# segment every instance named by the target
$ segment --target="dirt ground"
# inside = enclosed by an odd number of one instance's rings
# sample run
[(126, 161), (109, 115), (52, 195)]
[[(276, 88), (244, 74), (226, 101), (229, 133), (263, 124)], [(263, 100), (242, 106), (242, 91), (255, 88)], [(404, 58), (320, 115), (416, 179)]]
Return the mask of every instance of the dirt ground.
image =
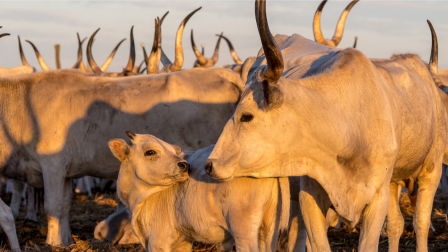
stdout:
[[(16, 223), (17, 232), (20, 245), (23, 251), (35, 252), (40, 251), (121, 251), (131, 252), (144, 251), (141, 245), (137, 244), (127, 245), (115, 245), (105, 242), (101, 242), (93, 238), (93, 233), (94, 229), (97, 224), (115, 211), (116, 203), (114, 196), (112, 192), (104, 193), (95, 192), (91, 198), (80, 194), (74, 194), (70, 212), (70, 225), (75, 244), (67, 247), (53, 247), (45, 244), (47, 225), (45, 216), (38, 215), (38, 223), (28, 222), (25, 223), (26, 207), (22, 206), (20, 210), (20, 215)], [(428, 240), (429, 246), (429, 251), (448, 251), (448, 228), (445, 214), (448, 207), (448, 194), (442, 194), (438, 193), (434, 202), (432, 221), (436, 231), (430, 233)], [(341, 230), (334, 229), (330, 229), (328, 233), (332, 249), (332, 251), (344, 251), (348, 252), (357, 251), (357, 247), (359, 235), (359, 224), (358, 227), (352, 230), (344, 225)], [(403, 194), (400, 200), (406, 223), (400, 244), (400, 251), (415, 251), (416, 241), (412, 225), (412, 218), (413, 210), (409, 198), (407, 194)], [(7, 238), (3, 231), (0, 231), (0, 251), (8, 251), (9, 246)], [(215, 247), (212, 245), (195, 244), (194, 251), (198, 252), (215, 251)], [(380, 241), (379, 251), (387, 251), (388, 246), (387, 239), (382, 237)], [(11, 194), (5, 194), (1, 196), (5, 203), (9, 205)]]

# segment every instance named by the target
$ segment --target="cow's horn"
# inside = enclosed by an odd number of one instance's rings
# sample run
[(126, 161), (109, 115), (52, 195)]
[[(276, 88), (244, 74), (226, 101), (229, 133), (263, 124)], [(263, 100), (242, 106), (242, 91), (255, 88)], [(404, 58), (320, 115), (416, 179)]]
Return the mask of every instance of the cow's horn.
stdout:
[(432, 24), (428, 19), (427, 22), (430, 28), (432, 37), (432, 43), (430, 60), (429, 65), (429, 70), (435, 83), (438, 87), (442, 85), (443, 85), (438, 76), (438, 43), (437, 36)]
[(134, 140), (134, 139), (136, 136), (137, 135), (132, 132), (128, 131), (126, 131), (127, 136), (132, 140)]
[[(172, 63), (169, 59), (165, 54), (162, 47), (161, 46), (161, 40), (159, 41), (160, 43), (160, 53), (161, 61), (164, 66), (167, 65), (172, 65)], [(162, 24), (164, 19), (169, 12), (169, 10), (161, 19), (161, 24)], [(161, 38), (161, 33), (160, 35)], [(159, 31), (161, 32), (161, 30)]]
[(94, 73), (95, 75), (99, 75), (102, 73), (103, 73), (94, 60), (91, 49), (93, 42), (95, 36), (100, 29), (99, 27), (92, 35), (90, 38), (88, 42), (87, 49), (87, 61), (90, 67)]
[(60, 58), (60, 44), (56, 44), (54, 45), (55, 49), (55, 57), (56, 65), (56, 69), (61, 69)]
[(143, 59), (142, 61), (137, 68), (137, 69), (136, 73), (140, 73), (141, 68), (143, 64), (144, 62), (145, 64), (145, 60)]
[(202, 47), (201, 52), (201, 54), (204, 55), (205, 53), (205, 51), (204, 44), (201, 44), (201, 49)]
[(356, 49), (357, 45), (357, 42), (358, 38), (359, 37), (355, 36), (355, 41), (353, 47), (354, 48)]
[(335, 46), (339, 46), (338, 45), (342, 39), (343, 34), (345, 25), (345, 22), (349, 13), (352, 8), (359, 0), (354, 0), (347, 6), (341, 15), (337, 25), (335, 33), (332, 39), (333, 43), (334, 41)]
[(315, 40), (315, 42), (325, 45), (325, 39), (322, 33), (321, 26), (321, 18), (322, 10), (325, 5), (327, 1), (328, 0), (324, 0), (319, 6), (315, 14), (313, 24), (313, 29)]
[(145, 47), (143, 43), (141, 43), (142, 51), (143, 51), (144, 61), (147, 68), (148, 66), (148, 57)]
[(191, 42), (194, 53), (200, 65), (204, 65), (206, 64), (206, 60), (204, 56), (204, 55), (201, 54), (195, 45), (193, 35), (193, 28), (191, 31)]
[(27, 42), (32, 46), (35, 52), (37, 58), (40, 65), (43, 70), (43, 71), (47, 71), (51, 70), (47, 65), (41, 56), (38, 50), (32, 42), (28, 40), (24, 40)]
[(214, 53), (212, 58), (211, 58), (213, 62), (213, 64), (216, 64), (219, 58), (219, 54), (220, 40), (221, 42), (223, 31), (219, 36), (215, 49)]
[(84, 41), (84, 39), (81, 43), (81, 40), (79, 36), (79, 33), (77, 33), (78, 45), (78, 56), (77, 60), (75, 64), (72, 68), (73, 69), (78, 69), (81, 63), (82, 59), (82, 44)]
[(157, 67), (157, 56), (158, 46), (159, 26), (159, 18), (155, 19), (155, 29), (153, 45), (151, 51), (148, 62), (147, 71), (148, 74), (155, 74), (157, 73), (159, 69)]
[(21, 43), (20, 36), (18, 36), (19, 48), (20, 55), (23, 67), (24, 66), (29, 66), (29, 64), (26, 59), (24, 54), (23, 51)]
[(135, 61), (135, 46), (134, 41), (133, 30), (134, 26), (131, 27), (130, 36), (130, 53), (128, 63), (124, 71), (125, 72), (132, 72), (134, 67)]
[(174, 63), (171, 67), (171, 71), (178, 71), (182, 68), (184, 60), (184, 58), (182, 46), (182, 39), (184, 28), (189, 19), (198, 11), (203, 7), (199, 7), (184, 18), (179, 27), (176, 35), (175, 48), (175, 58)]
[(282, 56), (281, 51), (274, 39), (269, 29), (266, 14), (266, 0), (256, 0), (255, 9), (256, 13), (258, 30), (264, 52), (266, 57), (267, 63), (267, 67), (264, 71), (264, 78), (271, 82), (276, 83), (281, 76), (283, 69), (283, 60)]
[(220, 35), (216, 34), (216, 36), (222, 36), (222, 37), (227, 43), (229, 47), (230, 52), (233, 59), (236, 64), (243, 64), (243, 63), (238, 56), (232, 44), (229, 39), (222, 35), (222, 34)]
[(109, 56), (100, 68), (103, 72), (107, 70), (107, 69), (111, 63), (117, 51), (120, 46), (126, 39), (127, 38), (124, 38), (118, 43)]

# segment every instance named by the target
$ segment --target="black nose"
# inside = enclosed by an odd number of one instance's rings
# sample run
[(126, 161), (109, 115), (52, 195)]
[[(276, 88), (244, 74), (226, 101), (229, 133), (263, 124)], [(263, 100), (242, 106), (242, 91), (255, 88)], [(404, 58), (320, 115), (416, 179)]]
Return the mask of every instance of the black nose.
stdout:
[(183, 170), (184, 171), (189, 171), (190, 166), (189, 163), (185, 162), (178, 162), (177, 164), (179, 168)]
[(205, 170), (207, 173), (208, 174), (210, 175), (211, 171), (212, 173), (213, 165), (211, 161), (210, 161), (206, 163)]

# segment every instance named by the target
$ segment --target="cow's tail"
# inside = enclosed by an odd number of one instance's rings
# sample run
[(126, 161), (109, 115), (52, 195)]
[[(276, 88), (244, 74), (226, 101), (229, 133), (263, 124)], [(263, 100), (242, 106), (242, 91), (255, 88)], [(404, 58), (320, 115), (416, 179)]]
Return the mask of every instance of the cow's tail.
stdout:
[(290, 214), (290, 191), (289, 180), (288, 176), (283, 178), (278, 178), (280, 188), (281, 198), (281, 208), (279, 224), (279, 234), (278, 247), (280, 251), (287, 251), (288, 247), (288, 234)]

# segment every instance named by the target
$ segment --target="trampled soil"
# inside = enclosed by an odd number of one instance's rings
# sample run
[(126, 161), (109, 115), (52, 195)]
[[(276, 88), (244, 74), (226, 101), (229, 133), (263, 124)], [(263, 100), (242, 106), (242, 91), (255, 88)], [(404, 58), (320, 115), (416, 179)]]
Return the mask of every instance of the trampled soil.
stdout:
[[(113, 193), (104, 193), (95, 192), (93, 197), (88, 197), (77, 193), (73, 197), (70, 214), (70, 225), (75, 244), (68, 247), (53, 247), (45, 244), (47, 225), (45, 216), (38, 215), (38, 223), (28, 222), (25, 223), (26, 207), (22, 206), (20, 210), (20, 215), (16, 223), (17, 232), (20, 245), (23, 251), (102, 251), (122, 251), (131, 252), (144, 251), (141, 245), (137, 244), (127, 245), (115, 245), (105, 242), (101, 242), (93, 238), (93, 233), (94, 229), (97, 224), (115, 211), (116, 203)], [(448, 207), (448, 194), (437, 194), (436, 198), (434, 202), (432, 221), (436, 231), (430, 233), (428, 240), (429, 246), (429, 251), (448, 251), (448, 228), (445, 214)], [(334, 229), (330, 229), (328, 233), (332, 249), (332, 251), (357, 251), (357, 247), (359, 235), (359, 224), (358, 227), (352, 230), (344, 226), (341, 230)], [(405, 218), (406, 224), (400, 243), (400, 251), (415, 251), (416, 241), (412, 225), (412, 216), (413, 212), (408, 195), (403, 193), (400, 201)], [(9, 246), (6, 235), (1, 231), (0, 236), (0, 251), (8, 251)], [(211, 245), (196, 244), (194, 250), (196, 252), (215, 251), (215, 247)], [(388, 246), (387, 238), (381, 237), (379, 251), (387, 251)], [(0, 197), (9, 205), (11, 194), (5, 194)]]

